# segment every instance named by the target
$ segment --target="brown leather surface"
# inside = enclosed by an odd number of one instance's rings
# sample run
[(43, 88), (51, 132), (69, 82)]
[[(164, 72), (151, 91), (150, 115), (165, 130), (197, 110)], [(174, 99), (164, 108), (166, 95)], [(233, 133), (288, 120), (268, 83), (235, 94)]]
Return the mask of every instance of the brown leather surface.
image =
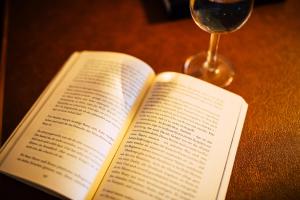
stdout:
[[(115, 51), (127, 53), (142, 59), (153, 67), (156, 72), (169, 71), (181, 71), (184, 60), (189, 56), (207, 48), (209, 35), (197, 27), (190, 18), (174, 21), (166, 20), (162, 11), (148, 1), (132, 0), (115, 0), (111, 1), (101, 0), (46, 0), (40, 1), (28, 0), (24, 1), (12, 0), (10, 6), (5, 91), (3, 122), (3, 142), (13, 130), (43, 90), (72, 52), (84, 50)], [(221, 36), (219, 52), (232, 60), (237, 74), (232, 84), (227, 89), (242, 96), (250, 104), (235, 162), (226, 199), (300, 199), (300, 0), (288, 0), (282, 3), (256, 7), (249, 21), (239, 30), (233, 33)], [(22, 197), (28, 199), (52, 199), (53, 197), (23, 184), (1, 175), (0, 195), (14, 197)]]

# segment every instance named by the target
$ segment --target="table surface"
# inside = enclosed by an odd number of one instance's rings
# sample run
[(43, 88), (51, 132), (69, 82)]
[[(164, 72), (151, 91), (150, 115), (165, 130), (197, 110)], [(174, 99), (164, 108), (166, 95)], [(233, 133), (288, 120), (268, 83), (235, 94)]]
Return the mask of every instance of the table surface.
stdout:
[[(190, 18), (171, 20), (167, 19), (160, 1), (138, 0), (91, 1), (77, 0), (53, 0), (37, 1), (31, 0), (23, 1), (11, 0), (9, 7), (8, 43), (7, 48), (2, 137), (2, 142), (4, 142), (43, 90), (72, 52), (85, 50), (114, 51), (126, 53), (137, 57), (150, 64), (157, 73), (164, 71), (181, 71), (183, 63), (188, 56), (207, 49), (209, 35), (197, 27)], [(255, 7), (250, 19), (241, 29), (233, 33), (222, 35), (219, 48), (219, 52), (229, 58), (235, 66), (236, 76), (233, 82), (227, 89), (242, 96), (248, 102), (249, 106), (228, 190), (226, 199), (300, 199), (300, 13), (300, 0), (286, 0), (285, 2)], [(52, 199), (53, 197), (33, 188), (5, 176), (1, 175), (0, 195), (15, 197), (20, 196), (35, 199)]]

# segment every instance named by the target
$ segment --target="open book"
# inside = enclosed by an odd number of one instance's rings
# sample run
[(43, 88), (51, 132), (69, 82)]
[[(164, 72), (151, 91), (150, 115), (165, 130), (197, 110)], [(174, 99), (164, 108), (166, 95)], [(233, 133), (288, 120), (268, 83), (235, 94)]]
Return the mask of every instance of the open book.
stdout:
[(166, 72), (156, 75), (149, 65), (138, 59), (125, 54), (109, 52), (89, 52), (74, 53), (44, 91), (1, 149), (0, 164), (1, 172), (62, 198), (79, 199), (190, 199), (225, 199), (226, 192), (246, 113), (247, 105), (241, 97), (230, 92), (189, 76), (173, 72)]

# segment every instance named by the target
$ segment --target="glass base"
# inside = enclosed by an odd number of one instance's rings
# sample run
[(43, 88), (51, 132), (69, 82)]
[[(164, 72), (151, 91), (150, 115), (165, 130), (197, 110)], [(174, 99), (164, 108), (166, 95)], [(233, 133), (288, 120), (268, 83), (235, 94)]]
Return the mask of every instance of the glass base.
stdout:
[(184, 70), (183, 68), (184, 73), (203, 80), (213, 84), (221, 87), (225, 87), (229, 85), (232, 81), (235, 74), (233, 69), (231, 63), (228, 61), (223, 57), (218, 55), (216, 64), (216, 68), (214, 69), (209, 68), (206, 63), (207, 53), (203, 52), (190, 57), (187, 59), (184, 65)]

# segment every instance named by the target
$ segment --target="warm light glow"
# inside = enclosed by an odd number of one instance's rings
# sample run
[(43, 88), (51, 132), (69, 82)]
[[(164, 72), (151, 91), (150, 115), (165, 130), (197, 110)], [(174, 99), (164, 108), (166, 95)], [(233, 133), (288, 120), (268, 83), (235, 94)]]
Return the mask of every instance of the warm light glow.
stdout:
[(160, 75), (160, 81), (164, 81), (165, 82), (169, 81), (174, 77), (172, 73), (164, 73)]

